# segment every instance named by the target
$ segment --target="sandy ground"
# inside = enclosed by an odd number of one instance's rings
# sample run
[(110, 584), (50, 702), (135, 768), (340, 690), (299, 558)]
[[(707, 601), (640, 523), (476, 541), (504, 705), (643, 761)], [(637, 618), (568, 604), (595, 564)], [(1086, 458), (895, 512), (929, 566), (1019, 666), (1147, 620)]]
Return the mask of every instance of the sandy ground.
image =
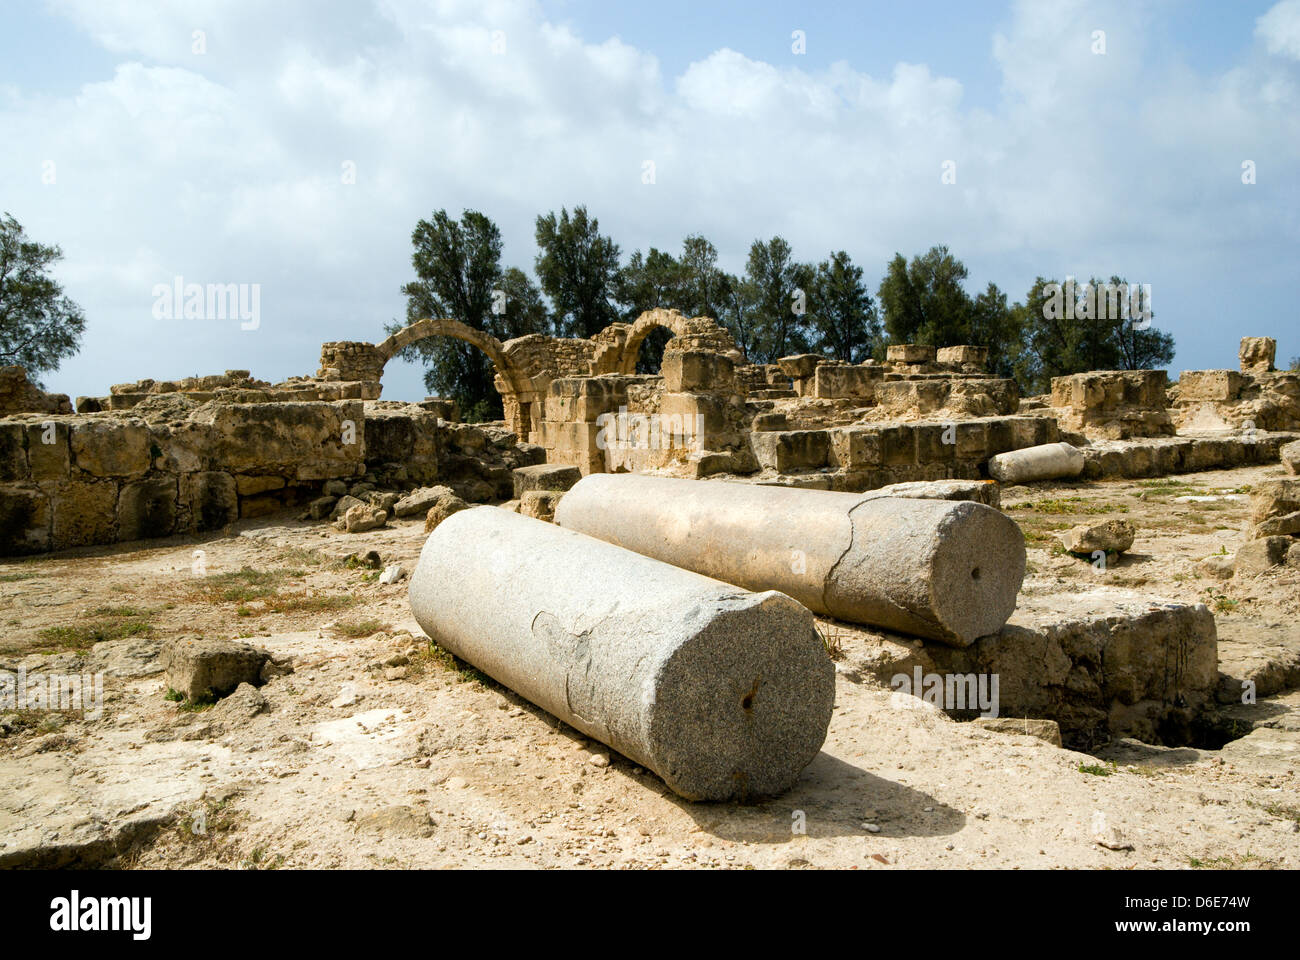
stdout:
[[(284, 516), (243, 522), (221, 536), (91, 548), (0, 565), (0, 669), (108, 671), (104, 716), (11, 714), (0, 747), (0, 864), (103, 864), (149, 867), (317, 867), (450, 866), (802, 868), (813, 867), (1300, 867), (1300, 692), (1282, 690), (1239, 712), (1248, 734), (1216, 751), (1117, 742), (1093, 757), (1057, 748), (1031, 736), (985, 732), (842, 671), (827, 743), (795, 788), (783, 797), (752, 805), (695, 805), (672, 796), (657, 777), (578, 734), (517, 696), (431, 649), (410, 617), (405, 584), (379, 585), (376, 570), (341, 558), (376, 550), (384, 563), (412, 568), (424, 538), (419, 521), (354, 536)], [(1265, 662), (1283, 689), (1300, 683), (1300, 568), (1283, 567), (1249, 581), (1204, 577), (1197, 561), (1241, 541), (1249, 519), (1248, 486), (1282, 471), (1275, 465), (1162, 479), (1006, 488), (1002, 503), (1027, 532), (1031, 563), (1025, 593), (1054, 593), (1101, 581), (1216, 609), (1223, 663)], [(261, 688), (267, 707), (256, 714), (234, 698), (198, 711), (168, 701), (155, 653), (163, 640), (178, 635), (241, 636), (295, 660), (296, 671)], [(1105, 572), (1053, 549), (1055, 532), (1076, 522), (1122, 514), (1140, 529), (1131, 553)]]

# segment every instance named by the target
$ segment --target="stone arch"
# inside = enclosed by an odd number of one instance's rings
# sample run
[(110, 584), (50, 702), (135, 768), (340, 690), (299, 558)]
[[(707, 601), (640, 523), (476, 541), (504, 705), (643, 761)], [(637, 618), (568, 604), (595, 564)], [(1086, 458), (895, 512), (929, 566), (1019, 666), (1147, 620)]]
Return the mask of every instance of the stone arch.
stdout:
[(627, 329), (617, 370), (622, 374), (633, 374), (641, 344), (650, 331), (657, 327), (669, 330), (673, 338), (669, 347), (676, 349), (704, 349), (729, 356), (736, 362), (743, 362), (743, 356), (730, 333), (713, 319), (704, 316), (688, 318), (675, 309), (656, 308), (642, 313)]
[(376, 346), (376, 352), (384, 365), (402, 349), (420, 340), (436, 336), (446, 336), (469, 343), (484, 352), (493, 362), (496, 372), (496, 386), (502, 397), (506, 420), (519, 438), (526, 441), (529, 437), (531, 416), (528, 408), (535, 392), (532, 388), (531, 379), (510, 360), (501, 341), (487, 333), (450, 318), (432, 319), (426, 317), (398, 331)]
[(681, 313), (673, 309), (656, 308), (642, 313), (628, 330), (623, 349), (619, 372), (626, 374), (635, 373), (637, 359), (641, 345), (647, 335), (655, 328), (663, 328), (669, 330), (673, 337), (686, 336), (689, 332), (688, 321)]

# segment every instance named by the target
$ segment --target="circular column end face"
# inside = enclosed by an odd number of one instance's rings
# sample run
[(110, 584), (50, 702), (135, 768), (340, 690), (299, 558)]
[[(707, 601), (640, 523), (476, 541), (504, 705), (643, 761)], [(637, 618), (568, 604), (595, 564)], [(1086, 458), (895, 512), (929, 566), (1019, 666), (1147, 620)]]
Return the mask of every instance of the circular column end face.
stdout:
[(946, 535), (944, 528), (939, 531), (931, 566), (931, 606), (938, 621), (954, 640), (966, 645), (1000, 630), (1015, 609), (1017, 596), (1025, 574), (1026, 552), (1023, 534), (1014, 520), (994, 508), (972, 502), (963, 502), (953, 520), (960, 525), (960, 535)]
[(752, 603), (718, 613), (707, 626), (673, 652), (655, 676), (649, 731), (650, 750), (657, 771), (675, 792), (690, 799), (712, 801), (745, 800), (778, 794), (790, 788), (821, 749), (832, 715), (836, 674), (807, 609), (782, 594), (771, 591), (754, 595)]

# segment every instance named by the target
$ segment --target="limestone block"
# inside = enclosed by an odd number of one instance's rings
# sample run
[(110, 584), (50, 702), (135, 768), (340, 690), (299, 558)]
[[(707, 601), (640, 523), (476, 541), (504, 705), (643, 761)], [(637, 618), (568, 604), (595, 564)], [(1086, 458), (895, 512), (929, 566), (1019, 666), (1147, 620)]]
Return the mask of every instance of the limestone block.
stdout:
[(758, 433), (751, 435), (751, 442), (755, 457), (762, 468), (782, 473), (800, 470), (818, 469), (826, 466), (830, 443), (830, 434), (824, 430), (805, 430), (801, 431), (775, 431)]
[(1136, 535), (1136, 531), (1132, 523), (1125, 519), (1110, 519), (1099, 522), (1080, 524), (1064, 532), (1061, 537), (1065, 550), (1070, 553), (1089, 555), (1097, 551), (1106, 553), (1126, 551), (1131, 547)]
[(664, 353), (661, 369), (665, 390), (671, 392), (716, 392), (729, 393), (735, 391), (735, 370), (733, 362), (726, 357), (716, 353), (701, 351), (681, 351), (669, 350)]
[(886, 353), (886, 358), (889, 363), (917, 364), (933, 362), (936, 357), (936, 348), (930, 345), (912, 344), (896, 344), (887, 346)]
[(149, 428), (143, 421), (122, 419), (114, 417), (87, 420), (73, 424), (70, 442), (72, 458), (77, 468), (96, 477), (142, 477), (150, 468), (152, 457), (151, 448), (154, 444)]
[(3, 484), (0, 488), (0, 556), (25, 555), (49, 550), (51, 541), (51, 509), (48, 495), (36, 486)]
[(167, 536), (174, 532), (177, 519), (178, 479), (174, 476), (163, 475), (126, 483), (121, 487), (117, 507), (117, 539), (122, 541)]
[(874, 401), (877, 385), (883, 382), (884, 370), (881, 366), (868, 366), (824, 363), (814, 368), (812, 396), (822, 399), (853, 399), (868, 402)]
[(1249, 373), (1267, 373), (1274, 369), (1276, 350), (1276, 339), (1267, 337), (1244, 337), (1240, 339), (1239, 354), (1239, 362), (1241, 371)]
[(1240, 577), (1254, 576), (1266, 572), (1271, 568), (1285, 562), (1292, 538), (1285, 536), (1269, 536), (1263, 538), (1250, 540), (1240, 546), (1236, 554), (1235, 567), (1235, 576)]
[(936, 350), (936, 360), (940, 363), (962, 365), (972, 365), (983, 367), (987, 362), (989, 347), (972, 345), (956, 345), (958, 346), (941, 347)]
[(119, 484), (110, 480), (53, 482), (49, 486), (53, 514), (51, 549), (61, 549), (76, 546), (110, 543), (115, 540), (116, 510)]
[(546, 490), (530, 490), (523, 492), (520, 500), (518, 513), (523, 516), (553, 523), (555, 509), (561, 499), (564, 495), (564, 491)]
[(514, 499), (522, 499), (525, 492), (537, 490), (566, 491), (581, 479), (581, 473), (575, 466), (560, 464), (539, 464), (530, 466), (517, 468), (512, 471), (513, 481)]
[(239, 506), (235, 480), (230, 474), (222, 471), (204, 471), (198, 473), (183, 475), (180, 482), (180, 500), (187, 505), (192, 529), (197, 532), (220, 529), (238, 519)]
[(162, 654), (167, 686), (181, 694), (190, 702), (216, 699), (233, 692), (244, 682), (257, 687), (262, 684), (263, 666), (272, 658), (268, 651), (240, 641), (182, 637), (167, 641)]

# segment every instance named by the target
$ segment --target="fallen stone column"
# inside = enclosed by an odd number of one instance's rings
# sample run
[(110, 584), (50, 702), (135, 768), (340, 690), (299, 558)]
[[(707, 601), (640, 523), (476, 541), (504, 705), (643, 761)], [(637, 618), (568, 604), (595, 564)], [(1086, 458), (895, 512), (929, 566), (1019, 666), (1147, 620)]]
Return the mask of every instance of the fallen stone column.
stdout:
[(999, 629), (1013, 612), (1026, 565), (1024, 538), (1015, 522), (991, 507), (974, 502), (894, 498), (731, 482), (682, 480), (638, 475), (591, 474), (574, 486), (556, 508), (556, 524), (745, 588), (779, 590), (820, 614), (964, 646)]
[(1084, 453), (1068, 443), (1061, 442), (1024, 448), (999, 454), (989, 459), (988, 468), (991, 477), (1005, 483), (1018, 483), (1079, 476), (1084, 469), (1085, 459)]
[(494, 506), (461, 510), (444, 520), (428, 538), (411, 580), (410, 602), (419, 626), (439, 644), (560, 719), (658, 774), (678, 794), (692, 800), (724, 800), (777, 794), (789, 788), (824, 743), (834, 701), (834, 669), (807, 610), (776, 592), (753, 593)]

